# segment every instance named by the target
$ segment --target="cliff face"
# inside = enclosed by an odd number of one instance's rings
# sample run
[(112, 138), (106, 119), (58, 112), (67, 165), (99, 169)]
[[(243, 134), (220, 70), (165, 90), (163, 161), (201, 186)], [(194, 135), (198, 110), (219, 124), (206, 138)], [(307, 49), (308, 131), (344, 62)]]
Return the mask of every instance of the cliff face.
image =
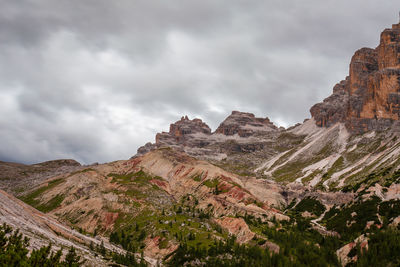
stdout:
[(371, 130), (383, 130), (389, 127), (393, 121), (399, 119), (400, 109), (400, 24), (394, 24), (391, 29), (387, 29), (382, 32), (379, 46), (375, 49), (367, 48), (363, 48), (355, 52), (351, 60), (350, 67), (349, 76), (334, 87), (333, 94), (322, 102), (313, 106), (310, 111), (318, 126), (323, 127), (327, 127), (339, 122), (344, 122), (349, 130), (354, 133), (362, 133)]

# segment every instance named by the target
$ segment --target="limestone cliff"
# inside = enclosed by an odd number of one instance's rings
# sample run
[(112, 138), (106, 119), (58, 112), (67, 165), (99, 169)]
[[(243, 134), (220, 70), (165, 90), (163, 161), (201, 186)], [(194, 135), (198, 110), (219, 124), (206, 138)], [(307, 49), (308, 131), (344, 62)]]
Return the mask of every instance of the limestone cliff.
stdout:
[(328, 127), (338, 122), (344, 122), (349, 130), (354, 133), (362, 133), (371, 130), (383, 130), (389, 128), (393, 121), (399, 120), (400, 108), (400, 24), (394, 24), (391, 29), (386, 29), (382, 32), (379, 46), (374, 49), (368, 48), (363, 48), (355, 52), (350, 64), (349, 76), (334, 87), (333, 94), (322, 102), (313, 106), (310, 111), (318, 126), (323, 127)]

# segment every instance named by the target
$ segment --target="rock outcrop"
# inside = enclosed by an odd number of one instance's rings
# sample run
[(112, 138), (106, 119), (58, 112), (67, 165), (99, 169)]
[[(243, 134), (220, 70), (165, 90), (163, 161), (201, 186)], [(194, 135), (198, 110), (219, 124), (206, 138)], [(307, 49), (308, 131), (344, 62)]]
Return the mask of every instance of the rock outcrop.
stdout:
[(386, 29), (382, 32), (379, 45), (376, 49), (367, 48), (363, 48), (355, 52), (351, 60), (350, 67), (349, 76), (334, 87), (333, 94), (322, 102), (313, 106), (310, 111), (318, 126), (323, 127), (328, 127), (338, 122), (344, 122), (349, 130), (354, 133), (362, 133), (371, 130), (383, 130), (389, 128), (394, 120), (399, 120), (400, 110), (400, 24), (394, 24), (391, 29)]
[(194, 136), (194, 135), (199, 134), (200, 136), (204, 136), (211, 135), (211, 130), (209, 126), (200, 119), (196, 118), (192, 120), (189, 119), (188, 116), (183, 116), (180, 120), (170, 125), (169, 132), (157, 133), (154, 144), (148, 143), (137, 150), (138, 154), (142, 155), (148, 152), (161, 147), (174, 146), (192, 146), (201, 147), (207, 144), (200, 141), (196, 142)]
[(226, 229), (229, 233), (230, 234), (236, 236), (236, 241), (240, 244), (246, 243), (250, 241), (255, 235), (255, 233), (251, 231), (245, 221), (241, 218), (224, 217), (222, 218), (214, 220), (223, 228)]
[(185, 137), (190, 134), (203, 133), (201, 134), (211, 135), (211, 128), (200, 119), (194, 118), (196, 119), (190, 120), (186, 115), (178, 121), (170, 125), (170, 129), (169, 132), (164, 132), (156, 134), (156, 143), (184, 143), (186, 139)]
[(360, 245), (360, 249), (364, 249), (368, 250), (368, 237), (361, 235), (352, 242), (349, 243), (345, 245), (336, 251), (336, 254), (342, 266), (345, 266), (349, 263), (358, 261), (357, 260), (357, 255), (351, 256), (349, 256), (350, 251), (355, 248), (358, 244)]
[(215, 133), (219, 133), (228, 136), (237, 134), (241, 137), (246, 137), (251, 136), (257, 133), (269, 132), (279, 130), (268, 118), (256, 118), (253, 113), (248, 113), (236, 111), (232, 111), (232, 114), (225, 119), (219, 126), (215, 132)]
[[(212, 134), (210, 127), (200, 119), (196, 119), (190, 120), (186, 115), (178, 121), (170, 125), (169, 132), (158, 133), (155, 139), (155, 143), (148, 143), (137, 150), (137, 155), (142, 155), (150, 151), (163, 147), (172, 147), (185, 152), (193, 156), (218, 157), (221, 153), (226, 151), (231, 152), (252, 152), (263, 149), (263, 144), (258, 143), (253, 137), (258, 137), (264, 135), (269, 135), (280, 131), (268, 118), (257, 118), (254, 114), (245, 112), (233, 111), (219, 126)], [(234, 143), (224, 143), (228, 140), (234, 140)], [(246, 144), (238, 144), (238, 140), (243, 142)], [(219, 143), (219, 148), (212, 147)]]

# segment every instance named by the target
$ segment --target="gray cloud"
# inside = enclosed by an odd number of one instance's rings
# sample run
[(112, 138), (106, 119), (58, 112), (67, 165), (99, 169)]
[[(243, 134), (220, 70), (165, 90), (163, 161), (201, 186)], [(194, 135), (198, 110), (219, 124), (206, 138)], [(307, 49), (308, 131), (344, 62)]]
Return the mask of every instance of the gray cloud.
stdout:
[(397, 1), (358, 0), (258, 1), (178, 1), (158, 2), (146, 1), (70, 0), (12, 1), (0, 0), (0, 106), (0, 159), (29, 163), (58, 158), (74, 158), (84, 163), (111, 161), (133, 155), (138, 147), (148, 141), (152, 141), (156, 132), (168, 129), (169, 124), (184, 115), (203, 118), (214, 129), (233, 110), (249, 111), (263, 117), (267, 116), (279, 124), (289, 126), (309, 116), (309, 107), (329, 95), (334, 84), (347, 76), (349, 60), (355, 50), (362, 47), (374, 47), (378, 44), (380, 31), (398, 21), (396, 17), (400, 5)]

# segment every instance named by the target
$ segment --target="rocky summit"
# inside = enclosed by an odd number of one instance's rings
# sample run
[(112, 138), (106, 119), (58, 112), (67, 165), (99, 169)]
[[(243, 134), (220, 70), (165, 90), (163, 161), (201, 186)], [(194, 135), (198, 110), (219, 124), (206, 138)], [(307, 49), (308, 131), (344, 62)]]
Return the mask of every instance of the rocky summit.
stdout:
[[(357, 51), (351, 60), (349, 77), (335, 85), (332, 95), (310, 109), (312, 117), (287, 129), (277, 127), (267, 118), (259, 118), (250, 113), (233, 111), (214, 132), (200, 119), (190, 119), (186, 116), (171, 124), (168, 132), (157, 133), (155, 143), (144, 144), (131, 159), (84, 166), (73, 160), (59, 160), (30, 165), (0, 162), (0, 224), (0, 259), (0, 266), (7, 266), (15, 256), (15, 242), (19, 247), (27, 266), (37, 266), (31, 262), (53, 261), (64, 264), (51, 266), (336, 266), (400, 266), (400, 125), (399, 121), (400, 87), (400, 24), (396, 24), (381, 33), (380, 45), (375, 49), (363, 48)], [(19, 232), (12, 233), (9, 227), (20, 230), (23, 235), (31, 238), (31, 243), (23, 242)], [(60, 248), (59, 258), (49, 253)], [(67, 246), (74, 247), (67, 253), (60, 251)], [(79, 262), (74, 250), (84, 261)], [(68, 259), (75, 264), (65, 264)], [(50, 242), (54, 247), (45, 247)]]
[(275, 131), (279, 129), (267, 118), (256, 118), (253, 113), (248, 113), (236, 111), (232, 111), (232, 114), (225, 119), (219, 126), (214, 133), (219, 133), (227, 136), (231, 136), (236, 134), (241, 137), (248, 137), (259, 133)]
[[(138, 154), (143, 154), (149, 151), (160, 147), (169, 146), (193, 146), (194, 139), (193, 137), (197, 135), (204, 136), (211, 135), (211, 128), (200, 119), (196, 119), (190, 120), (187, 116), (183, 116), (180, 120), (170, 125), (169, 132), (164, 132), (156, 134), (156, 140), (155, 144), (149, 143), (142, 147), (138, 148)], [(195, 146), (201, 146), (201, 143), (196, 143)]]
[(380, 44), (375, 49), (365, 48), (356, 51), (350, 62), (350, 68), (349, 75), (346, 79), (335, 85), (333, 89), (333, 94), (320, 103), (313, 106), (310, 111), (318, 126), (323, 127), (328, 127), (338, 122), (343, 122), (350, 131), (356, 133), (363, 133), (372, 130), (381, 130), (388, 129), (394, 121), (399, 120), (400, 108), (400, 24), (393, 24), (391, 29), (386, 29), (381, 33)]
[(191, 121), (186, 115), (178, 121), (170, 125), (169, 132), (158, 133), (155, 138), (155, 143), (148, 143), (138, 149), (137, 155), (142, 155), (153, 150), (164, 147), (172, 147), (178, 150), (186, 152), (190, 155), (202, 158), (209, 158), (222, 159), (226, 157), (226, 153), (250, 151), (254, 151), (263, 147), (263, 144), (258, 142), (260, 136), (271, 136), (280, 131), (268, 118), (258, 118), (253, 114), (244, 112), (234, 111), (219, 125), (215, 132), (212, 132), (208, 125), (201, 120), (196, 118)]

